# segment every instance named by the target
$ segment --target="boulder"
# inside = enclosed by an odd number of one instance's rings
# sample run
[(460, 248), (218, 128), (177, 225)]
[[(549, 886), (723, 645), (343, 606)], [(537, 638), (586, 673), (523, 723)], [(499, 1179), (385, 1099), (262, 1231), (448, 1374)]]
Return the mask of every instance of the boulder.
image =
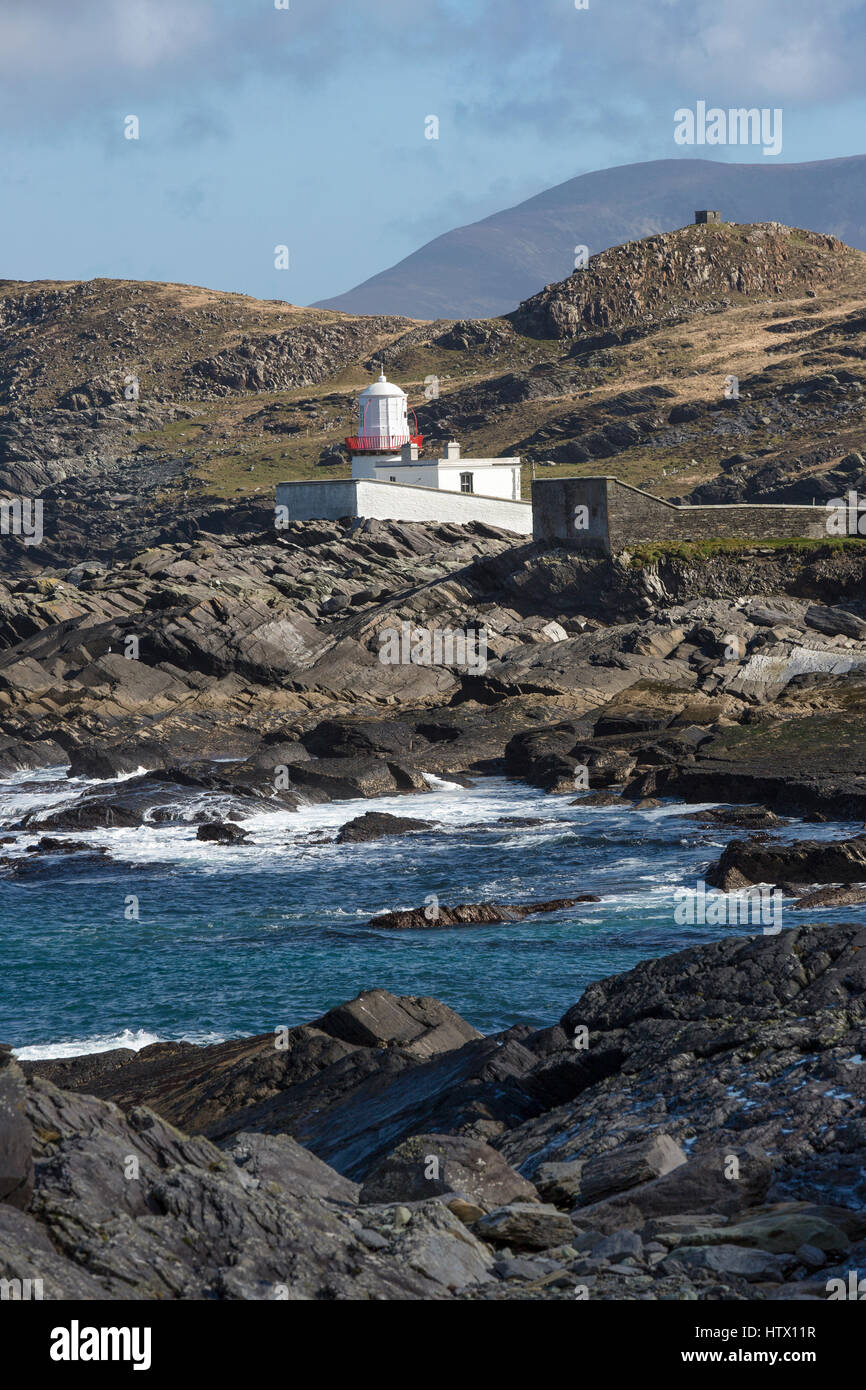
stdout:
[(223, 844), (239, 844), (245, 842), (248, 837), (248, 833), (235, 824), (215, 822), (198, 826), (195, 838), (200, 841)]
[(513, 1202), (538, 1200), (535, 1187), (512, 1168), (499, 1153), (485, 1142), (462, 1135), (421, 1134), (407, 1139), (372, 1169), (365, 1179), (360, 1196), (362, 1203), (412, 1201), (454, 1192), (468, 1201), (487, 1210)]
[(799, 910), (827, 907), (846, 907), (866, 903), (866, 884), (861, 886), (845, 887), (839, 886), (820, 889), (799, 896), (792, 906)]
[(583, 1164), (580, 1180), (578, 1203), (584, 1205), (595, 1202), (663, 1176), (688, 1161), (682, 1148), (667, 1135), (662, 1133), (642, 1142), (626, 1145), (588, 1160)]
[(708, 1273), (723, 1279), (732, 1277), (750, 1282), (779, 1282), (782, 1277), (781, 1267), (776, 1257), (760, 1250), (746, 1248), (736, 1245), (717, 1245), (694, 1247), (680, 1247), (661, 1262), (660, 1270), (663, 1274), (675, 1275), (683, 1273)]
[(664, 1175), (593, 1204), (579, 1206), (579, 1221), (596, 1228), (611, 1231), (635, 1226), (658, 1217), (698, 1212), (727, 1214), (738, 1213), (761, 1201), (767, 1193), (773, 1174), (773, 1161), (756, 1154), (741, 1159), (739, 1179), (728, 1178), (728, 1153), (702, 1154), (674, 1167)]
[(570, 1242), (574, 1233), (574, 1228), (569, 1218), (552, 1205), (520, 1202), (511, 1204), (492, 1211), (480, 1219), (475, 1228), (479, 1237), (485, 1241), (524, 1250), (539, 1250), (550, 1249)]
[(263, 1183), (274, 1183), (296, 1196), (314, 1197), (347, 1205), (358, 1204), (359, 1186), (338, 1173), (287, 1135), (269, 1135), (250, 1132), (239, 1132), (223, 1149), (245, 1173)]
[(719, 860), (706, 873), (706, 883), (730, 891), (729, 880), (732, 871), (749, 883), (778, 884), (784, 882), (811, 883), (866, 883), (866, 834), (836, 841), (798, 841), (783, 845), (750, 840), (735, 840), (729, 843)]

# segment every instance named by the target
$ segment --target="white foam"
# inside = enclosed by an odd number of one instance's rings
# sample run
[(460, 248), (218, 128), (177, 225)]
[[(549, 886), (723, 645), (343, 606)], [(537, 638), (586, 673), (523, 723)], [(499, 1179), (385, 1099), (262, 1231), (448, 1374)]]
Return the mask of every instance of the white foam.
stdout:
[[(36, 1044), (14, 1049), (14, 1054), (19, 1060), (26, 1061), (61, 1059), (105, 1052), (122, 1048), (138, 1051), (152, 1044), (170, 1040), (143, 1029), (125, 1029), (114, 1035), (101, 1035), (55, 1043)], [(210, 1032), (185, 1034), (180, 1040), (204, 1045), (224, 1041), (225, 1035), (221, 1033)]]
[(115, 1035), (106, 1035), (49, 1044), (38, 1044), (15, 1049), (15, 1055), (21, 1060), (29, 1061), (33, 1060), (60, 1059), (90, 1053), (99, 1053), (120, 1048), (130, 1048), (137, 1051), (149, 1045), (163, 1040), (157, 1035), (142, 1029), (134, 1031), (126, 1029)]

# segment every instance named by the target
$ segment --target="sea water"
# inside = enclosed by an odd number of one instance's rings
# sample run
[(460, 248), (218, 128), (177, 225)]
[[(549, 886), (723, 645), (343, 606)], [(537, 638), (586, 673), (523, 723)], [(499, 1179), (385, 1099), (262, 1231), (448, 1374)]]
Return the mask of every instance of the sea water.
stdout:
[[(590, 983), (656, 956), (753, 928), (676, 922), (676, 887), (696, 885), (737, 830), (688, 820), (700, 807), (667, 803), (655, 809), (591, 807), (505, 779), (481, 778), (471, 788), (434, 778), (425, 794), (263, 811), (241, 822), (250, 839), (237, 847), (198, 841), (193, 816), (219, 807), (218, 793), (191, 795), (179, 823), (67, 833), (109, 853), (97, 861), (35, 857), (25, 877), (0, 877), (0, 1041), (12, 1044), (21, 1058), (53, 1057), (172, 1039), (210, 1042), (307, 1022), (364, 989), (382, 987), (400, 995), (435, 995), (486, 1033), (519, 1022), (539, 1026), (554, 1023)], [(442, 904), (545, 901), (594, 893), (602, 900), (509, 924), (396, 931), (368, 927), (369, 918), (384, 911), (422, 907), (434, 894)], [(0, 830), (7, 834), (26, 812), (52, 809), (107, 784), (67, 779), (60, 770), (7, 779), (0, 791)], [(340, 825), (371, 809), (431, 821), (431, 830), (357, 845), (333, 843)], [(773, 839), (836, 837), (855, 832), (854, 824), (804, 825), (793, 822)], [(786, 906), (784, 927), (806, 920), (860, 920), (864, 908), (801, 914)], [(24, 854), (40, 833), (36, 827), (0, 850), (11, 859)]]

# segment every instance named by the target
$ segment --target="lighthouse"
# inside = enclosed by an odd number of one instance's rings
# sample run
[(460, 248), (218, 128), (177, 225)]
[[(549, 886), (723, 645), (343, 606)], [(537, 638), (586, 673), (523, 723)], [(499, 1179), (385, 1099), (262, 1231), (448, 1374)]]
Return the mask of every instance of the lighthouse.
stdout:
[[(518, 502), (521, 495), (520, 457), (492, 459), (463, 459), (459, 443), (453, 440), (446, 444), (444, 458), (421, 458), (423, 437), (419, 432), (404, 389), (387, 380), (384, 369), (377, 379), (361, 392), (358, 399), (358, 434), (345, 440), (352, 457), (352, 478), (443, 491), (455, 491)], [(413, 417), (414, 433), (410, 424), (410, 413)]]
[(375, 471), (370, 467), (372, 456), (385, 463), (401, 455), (404, 448), (414, 446), (416, 459), (423, 443), (423, 436), (410, 431), (408, 399), (406, 393), (397, 385), (388, 381), (383, 369), (378, 379), (361, 392), (358, 401), (358, 434), (347, 438), (345, 442), (352, 455), (354, 476), (375, 476)]

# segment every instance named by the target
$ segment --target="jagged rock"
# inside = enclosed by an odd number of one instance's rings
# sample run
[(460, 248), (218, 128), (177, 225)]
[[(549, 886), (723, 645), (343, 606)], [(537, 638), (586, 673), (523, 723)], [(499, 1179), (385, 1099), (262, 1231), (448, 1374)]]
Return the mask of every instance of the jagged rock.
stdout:
[[(830, 1218), (835, 1214), (832, 1208), (822, 1209), (827, 1214), (818, 1214), (802, 1207), (789, 1208), (777, 1207), (753, 1216), (748, 1215), (719, 1227), (709, 1226), (681, 1238), (684, 1245), (690, 1246), (728, 1244), (760, 1249), (770, 1253), (794, 1253), (802, 1243), (819, 1248), (825, 1255), (842, 1255), (849, 1249), (851, 1241), (845, 1230), (834, 1224)], [(850, 1213), (841, 1212), (842, 1219), (845, 1224)]]
[(316, 1022), (315, 1026), (332, 1036), (358, 1046), (399, 1045), (420, 1059), (426, 1059), (482, 1036), (476, 1030), (440, 1001), (427, 997), (397, 997), (384, 990), (363, 991), (356, 999), (332, 1009)]
[(785, 822), (768, 808), (760, 806), (743, 806), (737, 807), (713, 808), (691, 814), (685, 818), (712, 825), (733, 825), (749, 830), (775, 829), (781, 827)]
[(723, 1278), (731, 1276), (744, 1279), (750, 1282), (781, 1281), (782, 1270), (776, 1257), (759, 1250), (733, 1245), (716, 1245), (707, 1247), (680, 1247), (663, 1261), (661, 1268), (664, 1273), (676, 1274), (682, 1271), (706, 1271)]
[(820, 631), (833, 635), (839, 634), (860, 639), (866, 638), (866, 621), (845, 610), (837, 608), (823, 608), (812, 606), (805, 611), (804, 620), (807, 625)]
[(265, 1184), (274, 1183), (296, 1196), (308, 1196), (349, 1205), (358, 1204), (359, 1186), (338, 1173), (299, 1145), (289, 1135), (268, 1135), (249, 1132), (242, 1132), (235, 1135), (224, 1150), (243, 1172)]
[(826, 907), (834, 907), (859, 905), (866, 902), (866, 885), (857, 887), (832, 887), (821, 889), (799, 896), (793, 905), (798, 910)]
[(640, 1235), (632, 1231), (622, 1230), (613, 1233), (603, 1238), (593, 1245), (592, 1252), (593, 1258), (615, 1261), (629, 1256), (634, 1257), (638, 1256), (642, 1253), (643, 1243)]
[(628, 799), (619, 794), (597, 791), (575, 799), (571, 804), (578, 806), (601, 807), (614, 807), (625, 808), (634, 805)]
[(707, 871), (706, 882), (714, 886), (727, 886), (732, 872), (741, 875), (747, 882), (776, 884), (785, 881), (816, 883), (849, 883), (866, 881), (866, 836), (857, 836), (843, 841), (796, 841), (788, 845), (765, 844), (761, 842), (736, 840), (729, 843), (718, 862)]
[(0, 1047), (0, 1204), (6, 1204), (23, 1211), (29, 1206), (34, 1186), (34, 1167), (32, 1153), (32, 1130), (26, 1114), (26, 1095), (23, 1075), (7, 1049)]
[[(45, 1297), (136, 1298), (305, 1299), (345, 1297), (440, 1298), (487, 1277), (492, 1257), (451, 1213), (434, 1202), (411, 1214), (405, 1230), (394, 1226), (378, 1252), (360, 1242), (353, 1207), (252, 1176), (206, 1140), (187, 1138), (144, 1108), (132, 1109), (127, 1116), (100, 1100), (60, 1092), (45, 1079), (29, 1083), (28, 1109), (40, 1150), (39, 1176), (33, 1203), (34, 1222), (0, 1223), (0, 1271), (44, 1279)], [(130, 1177), (130, 1160), (138, 1166)]]
[(414, 1204), (411, 1209), (404, 1206), (362, 1209), (362, 1219), (368, 1223), (375, 1222), (375, 1230), (386, 1242), (381, 1255), (390, 1257), (394, 1267), (405, 1267), (408, 1277), (422, 1278), (433, 1286), (449, 1293), (458, 1293), (470, 1287), (482, 1284), (492, 1275), (493, 1254), (444, 1204), (434, 1201)]
[(568, 1162), (560, 1162), (552, 1161), (544, 1162), (534, 1171), (534, 1184), (543, 1198), (555, 1204), (571, 1207), (580, 1192), (581, 1178), (584, 1165), (584, 1160), (575, 1160)]

